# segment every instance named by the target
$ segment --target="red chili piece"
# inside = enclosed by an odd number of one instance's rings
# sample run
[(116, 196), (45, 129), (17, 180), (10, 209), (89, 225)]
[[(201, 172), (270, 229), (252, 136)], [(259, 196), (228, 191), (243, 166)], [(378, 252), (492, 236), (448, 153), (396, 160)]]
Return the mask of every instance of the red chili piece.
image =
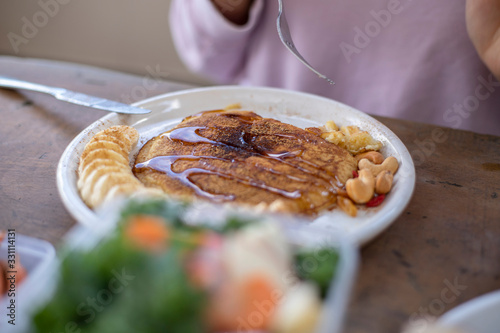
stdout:
[(355, 170), (352, 171), (353, 178), (358, 178), (359, 176), (358, 172)]
[(367, 203), (366, 204), (367, 207), (376, 207), (380, 205), (384, 200), (385, 198), (385, 194), (381, 194), (373, 198)]

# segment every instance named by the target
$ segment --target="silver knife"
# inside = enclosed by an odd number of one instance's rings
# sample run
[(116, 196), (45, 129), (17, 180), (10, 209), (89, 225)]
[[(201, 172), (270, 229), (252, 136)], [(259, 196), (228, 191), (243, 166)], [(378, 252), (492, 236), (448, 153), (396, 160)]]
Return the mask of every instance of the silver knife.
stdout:
[(0, 87), (30, 90), (49, 94), (60, 100), (75, 104), (93, 108), (120, 113), (129, 114), (146, 114), (152, 111), (151, 110), (135, 107), (122, 103), (88, 95), (71, 91), (63, 88), (48, 86), (29, 82), (6, 77), (0, 75)]

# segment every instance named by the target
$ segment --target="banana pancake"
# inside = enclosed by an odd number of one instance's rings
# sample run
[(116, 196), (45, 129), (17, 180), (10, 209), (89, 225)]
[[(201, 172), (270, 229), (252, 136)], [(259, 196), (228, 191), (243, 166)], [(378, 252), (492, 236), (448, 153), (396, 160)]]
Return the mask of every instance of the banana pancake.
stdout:
[(185, 199), (199, 198), (219, 202), (233, 202), (241, 204), (258, 205), (263, 203), (275, 210), (312, 215), (334, 206), (337, 192), (352, 175), (357, 166), (356, 160), (346, 150), (326, 141), (315, 131), (302, 129), (276, 120), (262, 117), (250, 111), (229, 111), (218, 110), (204, 112), (186, 118), (173, 129), (150, 140), (142, 147), (135, 161), (134, 173), (145, 186), (158, 188), (172, 196)]

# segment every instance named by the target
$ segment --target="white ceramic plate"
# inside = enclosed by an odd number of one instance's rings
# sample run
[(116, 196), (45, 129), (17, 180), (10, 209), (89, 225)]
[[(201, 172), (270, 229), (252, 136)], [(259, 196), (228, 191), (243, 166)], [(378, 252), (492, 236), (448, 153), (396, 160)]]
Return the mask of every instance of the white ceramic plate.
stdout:
[(459, 329), (465, 333), (498, 333), (500, 330), (500, 290), (498, 290), (473, 299), (445, 313), (436, 323), (442, 326)]
[(329, 120), (333, 120), (340, 125), (354, 125), (368, 131), (385, 146), (381, 152), (387, 156), (391, 155), (396, 157), (400, 163), (400, 168), (395, 177), (393, 189), (382, 205), (375, 209), (360, 212), (356, 218), (351, 218), (339, 210), (323, 213), (310, 224), (311, 228), (319, 228), (328, 233), (350, 236), (355, 243), (365, 243), (387, 228), (402, 212), (410, 201), (415, 185), (415, 170), (410, 154), (398, 137), (382, 124), (366, 114), (333, 100), (309, 94), (279, 89), (232, 86), (220, 86), (185, 90), (154, 97), (134, 104), (154, 111), (147, 115), (125, 115), (112, 113), (102, 118), (85, 129), (70, 143), (60, 159), (57, 172), (57, 182), (60, 195), (65, 206), (73, 217), (82, 224), (91, 225), (98, 222), (95, 213), (86, 206), (80, 198), (76, 185), (77, 169), (79, 158), (86, 144), (94, 134), (108, 127), (121, 124), (135, 127), (141, 136), (138, 146), (133, 153), (137, 153), (140, 147), (151, 138), (173, 127), (185, 117), (206, 110), (222, 109), (231, 104), (240, 103), (243, 109), (254, 111), (263, 117), (270, 117), (302, 128), (323, 125)]

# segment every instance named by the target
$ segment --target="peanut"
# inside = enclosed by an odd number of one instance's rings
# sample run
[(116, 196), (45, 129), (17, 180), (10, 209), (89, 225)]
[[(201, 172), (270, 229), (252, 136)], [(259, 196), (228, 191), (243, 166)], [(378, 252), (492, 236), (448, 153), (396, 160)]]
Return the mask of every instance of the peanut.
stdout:
[(374, 151), (370, 151), (368, 152), (362, 153), (355, 156), (356, 161), (358, 162), (362, 159), (367, 159), (373, 163), (375, 164), (379, 164), (383, 163), (384, 159), (383, 155), (381, 153)]
[(367, 159), (365, 158), (361, 159), (358, 164), (358, 168), (361, 170), (370, 170), (373, 176), (377, 177), (376, 176), (383, 171), (389, 171), (393, 174), (395, 174), (398, 169), (399, 165), (399, 164), (396, 158), (392, 156), (386, 158), (383, 163), (378, 165), (373, 163)]
[(391, 189), (393, 181), (393, 176), (391, 172), (386, 170), (378, 174), (375, 181), (375, 192), (378, 194), (384, 194), (388, 193)]
[(369, 201), (373, 197), (374, 193), (375, 183), (375, 179), (373, 175), (370, 170), (364, 169), (359, 171), (359, 178), (349, 179), (346, 183), (346, 188), (349, 198), (353, 200), (354, 202), (359, 204), (363, 204)]
[(348, 198), (347, 197), (339, 196), (337, 199), (337, 203), (340, 208), (347, 214), (352, 217), (356, 217), (357, 215), (357, 209), (353, 202)]

